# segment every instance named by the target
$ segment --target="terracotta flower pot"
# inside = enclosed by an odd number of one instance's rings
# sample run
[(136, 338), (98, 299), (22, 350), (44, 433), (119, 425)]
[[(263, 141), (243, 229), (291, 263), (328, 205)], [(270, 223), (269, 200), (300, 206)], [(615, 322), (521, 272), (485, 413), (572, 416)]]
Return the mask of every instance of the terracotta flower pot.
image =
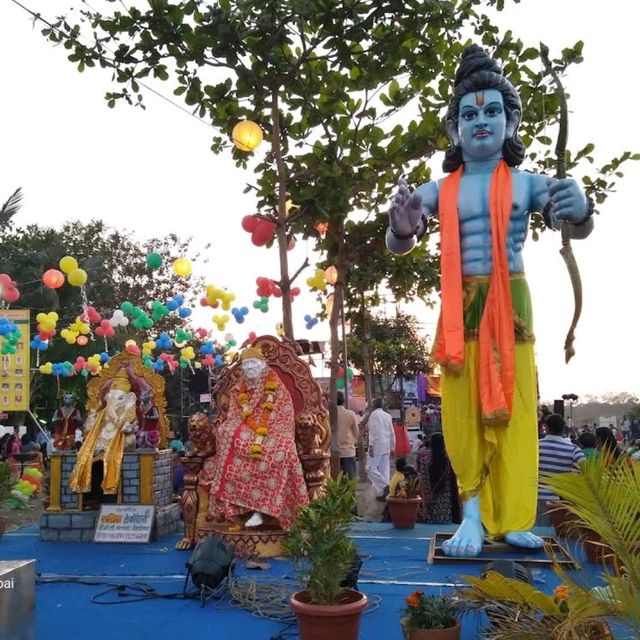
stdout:
[(409, 529), (414, 528), (416, 523), (418, 510), (421, 501), (421, 497), (409, 498), (405, 498), (387, 497), (389, 512), (394, 528), (405, 529)]
[(318, 605), (309, 603), (309, 595), (307, 591), (296, 592), (290, 597), (290, 605), (298, 620), (300, 640), (358, 640), (361, 613), (366, 607), (368, 601), (366, 595), (351, 589), (345, 589), (339, 603), (334, 605)]
[(459, 622), (455, 618), (452, 622), (452, 626), (445, 629), (409, 629), (403, 628), (404, 633), (406, 640), (459, 640), (461, 632), (461, 628)]
[(575, 539), (584, 534), (584, 530), (578, 525), (579, 519), (567, 509), (562, 501), (546, 502), (546, 506), (550, 514), (551, 520), (557, 535), (562, 537)]

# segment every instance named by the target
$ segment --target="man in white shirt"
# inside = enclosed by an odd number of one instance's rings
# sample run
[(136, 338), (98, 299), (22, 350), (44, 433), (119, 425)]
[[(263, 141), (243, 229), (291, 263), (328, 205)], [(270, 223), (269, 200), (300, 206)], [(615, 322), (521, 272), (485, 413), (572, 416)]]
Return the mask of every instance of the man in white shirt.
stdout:
[(395, 436), (391, 416), (382, 409), (382, 401), (379, 397), (374, 402), (374, 408), (368, 420), (369, 444), (369, 451), (366, 468), (368, 477), (373, 487), (378, 499), (384, 499), (388, 491), (390, 476), (390, 454), (395, 448)]

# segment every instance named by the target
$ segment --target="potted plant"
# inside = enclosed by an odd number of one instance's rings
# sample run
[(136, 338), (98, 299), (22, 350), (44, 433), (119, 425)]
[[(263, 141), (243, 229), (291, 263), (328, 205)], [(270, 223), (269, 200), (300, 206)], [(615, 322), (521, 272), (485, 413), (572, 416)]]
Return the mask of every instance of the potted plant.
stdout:
[[(0, 461), (0, 507), (6, 504), (7, 499), (11, 496), (11, 492), (15, 484), (11, 471), (11, 464), (7, 461)], [(4, 533), (9, 522), (10, 519), (0, 513), (0, 539)]]
[(387, 501), (390, 517), (393, 524), (394, 528), (405, 529), (409, 529), (414, 528), (417, 519), (417, 515), (421, 500), (419, 493), (419, 479), (416, 475), (403, 479), (397, 486), (393, 496), (387, 496)]
[(341, 584), (357, 558), (355, 544), (346, 536), (355, 503), (356, 482), (341, 474), (335, 479), (327, 479), (324, 495), (300, 509), (284, 540), (285, 555), (295, 563), (303, 589), (291, 596), (290, 605), (297, 617), (301, 640), (357, 640), (359, 631), (360, 617), (367, 604), (367, 596), (352, 589), (343, 588)]
[(401, 624), (405, 640), (458, 640), (460, 636), (460, 625), (455, 616), (457, 610), (452, 600), (444, 596), (425, 595), (422, 590), (418, 590), (406, 597), (406, 606), (402, 611)]

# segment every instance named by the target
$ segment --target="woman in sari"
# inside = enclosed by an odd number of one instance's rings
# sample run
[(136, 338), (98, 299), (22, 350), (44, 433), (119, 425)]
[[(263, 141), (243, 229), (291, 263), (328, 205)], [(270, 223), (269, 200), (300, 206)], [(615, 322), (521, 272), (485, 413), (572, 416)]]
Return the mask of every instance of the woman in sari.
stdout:
[(429, 449), (423, 442), (417, 454), (417, 464), (420, 481), (422, 501), (419, 516), (421, 521), (427, 523), (447, 523), (460, 521), (460, 514), (456, 478), (446, 452), (442, 433), (436, 432), (431, 435)]

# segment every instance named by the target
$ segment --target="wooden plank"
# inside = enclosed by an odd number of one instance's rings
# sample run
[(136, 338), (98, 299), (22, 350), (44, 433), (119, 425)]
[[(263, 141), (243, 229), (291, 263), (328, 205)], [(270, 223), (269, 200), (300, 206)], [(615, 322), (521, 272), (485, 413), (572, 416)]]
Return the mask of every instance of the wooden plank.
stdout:
[[(482, 547), (481, 555), (474, 557), (461, 557), (445, 555), (442, 550), (442, 542), (451, 537), (452, 533), (435, 533), (430, 540), (428, 554), (428, 563), (459, 563), (466, 564), (470, 563), (487, 562), (495, 560), (506, 559), (497, 554), (508, 552), (516, 555), (520, 554), (524, 557), (508, 558), (525, 566), (551, 566), (555, 563), (575, 569), (579, 568), (564, 547), (560, 544), (556, 538), (544, 535), (543, 540), (546, 546), (551, 548), (556, 555), (556, 560), (551, 559), (546, 553), (544, 548), (539, 550), (513, 546), (501, 541), (486, 541)], [(525, 557), (537, 553), (544, 554), (541, 558)]]

